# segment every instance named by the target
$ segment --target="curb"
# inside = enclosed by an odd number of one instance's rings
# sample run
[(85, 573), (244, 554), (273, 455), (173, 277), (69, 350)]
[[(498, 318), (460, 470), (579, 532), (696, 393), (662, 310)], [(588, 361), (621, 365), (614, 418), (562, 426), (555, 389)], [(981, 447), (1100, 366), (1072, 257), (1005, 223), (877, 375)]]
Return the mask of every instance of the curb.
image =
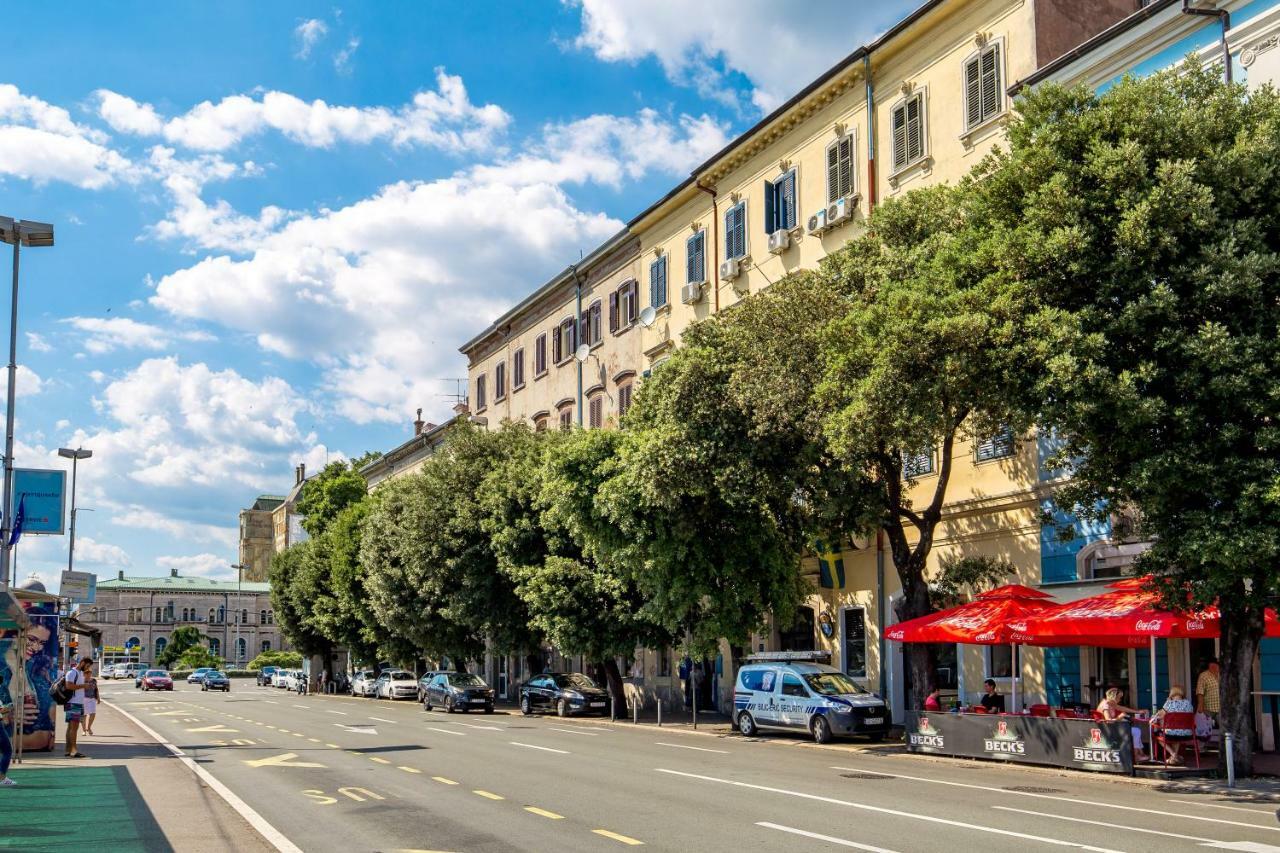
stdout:
[(220, 796), (230, 807), (253, 827), (265, 841), (281, 853), (304, 853), (299, 848), (250, 806), (205, 769), (162, 736), (114, 701), (100, 700), (142, 729), (148, 735), (174, 755), (203, 782)]

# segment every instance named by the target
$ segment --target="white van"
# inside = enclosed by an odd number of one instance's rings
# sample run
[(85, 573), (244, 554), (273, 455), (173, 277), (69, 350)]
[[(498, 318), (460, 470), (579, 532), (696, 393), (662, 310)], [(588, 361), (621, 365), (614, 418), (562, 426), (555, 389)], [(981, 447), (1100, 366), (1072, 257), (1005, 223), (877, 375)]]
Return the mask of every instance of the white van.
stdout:
[(747, 664), (740, 669), (735, 689), (735, 725), (744, 736), (753, 736), (760, 728), (809, 732), (818, 743), (827, 743), (837, 736), (865, 735), (874, 740), (881, 740), (888, 732), (891, 722), (887, 707), (880, 697), (858, 686), (848, 675), (833, 667), (817, 663), (779, 661)]

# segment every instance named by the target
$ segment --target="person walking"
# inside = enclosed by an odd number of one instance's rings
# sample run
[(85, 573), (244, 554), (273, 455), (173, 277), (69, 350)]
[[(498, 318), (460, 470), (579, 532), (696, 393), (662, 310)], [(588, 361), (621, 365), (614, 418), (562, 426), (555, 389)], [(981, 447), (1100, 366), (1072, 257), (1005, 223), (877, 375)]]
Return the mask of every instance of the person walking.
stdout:
[(1217, 658), (1210, 658), (1206, 663), (1204, 670), (1200, 673), (1196, 683), (1195, 696), (1195, 709), (1197, 714), (1202, 714), (1209, 718), (1212, 723), (1216, 727), (1220, 710), (1220, 693), (1219, 664)]
[(94, 736), (93, 725), (95, 719), (99, 696), (98, 691), (98, 682), (90, 667), (89, 671), (86, 675), (83, 728), (85, 735)]
[(78, 733), (84, 714), (86, 674), (92, 668), (92, 660), (86, 656), (79, 659), (75, 666), (69, 669), (63, 677), (68, 688), (75, 691), (65, 707), (65, 720), (67, 724), (67, 733), (66, 758), (85, 758), (86, 756), (78, 751)]

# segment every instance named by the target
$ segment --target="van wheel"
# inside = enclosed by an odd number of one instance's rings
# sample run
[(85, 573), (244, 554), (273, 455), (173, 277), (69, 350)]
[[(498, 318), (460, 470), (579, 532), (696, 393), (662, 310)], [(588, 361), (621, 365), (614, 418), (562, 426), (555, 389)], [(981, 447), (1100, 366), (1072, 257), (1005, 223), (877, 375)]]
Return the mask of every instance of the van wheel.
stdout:
[(829, 722), (823, 716), (815, 716), (811, 724), (811, 732), (816, 743), (823, 744), (829, 743), (832, 739), (832, 733)]
[(749, 737), (753, 737), (758, 733), (758, 729), (750, 713), (744, 711), (739, 716), (737, 722), (738, 729), (743, 736)]

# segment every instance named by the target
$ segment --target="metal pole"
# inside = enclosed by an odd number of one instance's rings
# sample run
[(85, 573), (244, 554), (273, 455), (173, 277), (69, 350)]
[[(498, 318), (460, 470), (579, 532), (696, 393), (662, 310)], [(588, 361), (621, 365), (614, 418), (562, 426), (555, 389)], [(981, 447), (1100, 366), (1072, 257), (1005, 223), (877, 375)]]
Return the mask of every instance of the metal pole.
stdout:
[(1228, 781), (1228, 788), (1234, 788), (1236, 783), (1235, 778), (1234, 755), (1234, 735), (1230, 732), (1224, 732), (1224, 741), (1226, 753), (1226, 758)]
[(68, 563), (68, 571), (72, 571), (73, 564), (76, 524), (76, 491), (78, 460), (78, 454), (72, 457), (73, 461), (73, 477), (71, 495), (70, 528)]
[(1152, 636), (1150, 642), (1150, 666), (1151, 712), (1153, 720), (1156, 713), (1157, 705), (1157, 680), (1156, 657), (1156, 638)]
[(13, 455), (16, 385), (16, 340), (17, 328), (20, 240), (15, 239), (13, 245), (10, 339), (9, 354), (6, 423), (6, 440), (4, 458), (3, 505), (0, 509), (2, 516), (0, 520), (0, 572), (0, 589), (10, 585), (10, 568), (11, 550), (9, 546), (12, 518)]

